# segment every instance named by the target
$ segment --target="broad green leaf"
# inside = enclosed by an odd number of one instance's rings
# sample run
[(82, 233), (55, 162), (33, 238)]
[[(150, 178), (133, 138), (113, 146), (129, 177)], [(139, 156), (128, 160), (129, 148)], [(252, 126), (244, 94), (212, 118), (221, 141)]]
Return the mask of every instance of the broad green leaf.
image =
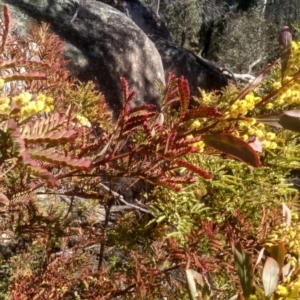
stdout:
[(213, 133), (215, 134), (203, 135), (202, 138), (203, 142), (207, 145), (217, 149), (238, 159), (252, 166), (257, 167), (261, 165), (259, 158), (257, 154), (250, 145), (241, 139), (232, 135), (225, 133)]
[(242, 288), (243, 292), (243, 296), (246, 298), (250, 296), (252, 292), (253, 280), (252, 258), (251, 254), (244, 251), (240, 243), (239, 242), (235, 244), (234, 243), (233, 250), (235, 266), (237, 270)]
[(275, 291), (277, 287), (277, 285), (279, 278), (280, 268), (276, 260), (271, 257), (268, 257), (265, 263), (262, 276), (262, 280), (266, 298), (267, 297), (271, 297)]

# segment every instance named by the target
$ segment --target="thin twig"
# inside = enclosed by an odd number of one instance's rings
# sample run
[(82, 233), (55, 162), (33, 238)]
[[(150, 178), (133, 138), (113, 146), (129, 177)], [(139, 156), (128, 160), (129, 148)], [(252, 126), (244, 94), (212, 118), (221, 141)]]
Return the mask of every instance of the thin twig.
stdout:
[(112, 195), (118, 199), (118, 200), (126, 205), (141, 211), (147, 213), (149, 213), (149, 210), (147, 209), (142, 208), (136, 205), (129, 203), (125, 200), (123, 196), (116, 192), (111, 190), (111, 189), (104, 185), (105, 184), (100, 183), (101, 186), (107, 191), (111, 192)]
[(111, 208), (115, 202), (115, 197), (111, 194), (112, 196), (108, 199), (107, 203), (105, 206), (105, 219), (103, 227), (103, 239), (100, 239), (100, 244), (99, 259), (98, 270), (99, 272), (102, 267), (103, 259), (104, 255), (104, 251), (106, 242), (107, 234), (107, 230)]

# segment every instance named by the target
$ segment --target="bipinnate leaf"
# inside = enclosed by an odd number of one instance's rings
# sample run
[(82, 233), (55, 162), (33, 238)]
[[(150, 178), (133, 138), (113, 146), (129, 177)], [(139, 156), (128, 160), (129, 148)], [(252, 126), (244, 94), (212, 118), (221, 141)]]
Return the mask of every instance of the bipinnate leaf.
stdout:
[(129, 131), (134, 128), (136, 128), (141, 125), (147, 120), (156, 114), (155, 112), (148, 112), (141, 115), (131, 116), (127, 119), (125, 125), (124, 123), (124, 128), (123, 130), (124, 132)]
[(42, 72), (34, 72), (30, 73), (26, 73), (18, 74), (16, 73), (2, 76), (2, 80), (3, 79), (5, 83), (13, 81), (22, 80), (26, 81), (39, 80), (46, 80), (47, 78), (46, 74)]
[(24, 152), (21, 154), (22, 160), (22, 161), (27, 171), (37, 177), (43, 179), (50, 185), (54, 187), (60, 186), (59, 185), (59, 184), (55, 177), (54, 177), (52, 173), (51, 173), (47, 170), (39, 166), (37, 162), (33, 159), (32, 158), (28, 153)]
[(6, 69), (18, 67), (35, 66), (40, 66), (44, 67), (49, 68), (51, 67), (49, 63), (44, 62), (35, 60), (28, 60), (22, 59), (18, 60), (14, 59), (15, 60), (5, 60), (1, 62), (0, 63), (0, 69)]
[(28, 155), (29, 154), (35, 159), (48, 162), (50, 163), (68, 167), (72, 169), (85, 170), (85, 171), (89, 169), (91, 164), (89, 161), (82, 159), (77, 159), (62, 155), (53, 151), (53, 149), (46, 149), (48, 150), (39, 151), (31, 150), (27, 150)]
[(0, 49), (1, 54), (4, 50), (8, 35), (9, 31), (10, 31), (11, 23), (11, 16), (10, 11), (6, 5), (4, 5), (3, 10), (4, 18), (4, 22), (5, 26), (2, 35), (2, 42), (0, 48)]
[(279, 243), (276, 245), (271, 246), (269, 250), (271, 257), (275, 259), (279, 266), (281, 272), (284, 265), (284, 261), (286, 252), (286, 250), (283, 243)]
[(240, 281), (242, 288), (243, 292), (243, 296), (246, 298), (250, 296), (252, 292), (253, 282), (253, 276), (252, 259), (252, 255), (243, 250), (242, 246), (239, 242), (235, 244), (234, 243), (233, 250), (235, 267), (236, 267)]
[(47, 133), (38, 133), (30, 135), (29, 135), (25, 138), (24, 139), (28, 144), (33, 143), (49, 142), (62, 143), (74, 141), (77, 136), (77, 132), (74, 130), (70, 129), (70, 130), (51, 131)]
[(49, 116), (49, 117), (38, 120), (37, 119), (33, 125), (26, 124), (23, 128), (22, 126), (22, 137), (25, 138), (29, 137), (35, 134), (41, 134), (56, 130), (60, 127), (63, 126), (67, 119), (65, 115), (61, 117), (58, 113), (54, 113)]
[(178, 79), (178, 87), (180, 98), (180, 109), (181, 113), (183, 113), (188, 109), (190, 101), (190, 90), (188, 81), (182, 76), (181, 75)]
[(128, 113), (130, 115), (134, 113), (145, 111), (148, 112), (154, 110), (156, 110), (157, 109), (155, 105), (151, 104), (144, 104), (146, 105), (141, 105), (131, 108)]
[(178, 166), (187, 168), (189, 170), (197, 174), (206, 179), (211, 179), (212, 177), (212, 175), (200, 168), (199, 167), (192, 164), (184, 160), (180, 159), (176, 159), (176, 161), (175, 161)]
[(241, 139), (230, 134), (224, 133), (212, 133), (214, 134), (202, 135), (202, 140), (205, 144), (218, 150), (234, 157), (254, 167), (259, 167), (261, 164), (259, 158), (257, 154), (250, 145)]
[(266, 261), (263, 269), (262, 278), (263, 285), (266, 297), (271, 297), (275, 291), (277, 287), (278, 281), (279, 280), (280, 268), (276, 260), (271, 257), (268, 257)]

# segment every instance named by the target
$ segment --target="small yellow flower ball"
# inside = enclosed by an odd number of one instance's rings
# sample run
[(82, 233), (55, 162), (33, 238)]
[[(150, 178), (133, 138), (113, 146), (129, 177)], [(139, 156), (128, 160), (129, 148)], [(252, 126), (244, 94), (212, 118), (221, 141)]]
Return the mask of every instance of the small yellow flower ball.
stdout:
[(10, 101), (10, 99), (8, 97), (4, 96), (0, 96), (0, 104), (3, 105), (9, 105)]
[(255, 135), (259, 138), (261, 138), (265, 136), (264, 132), (261, 130), (259, 129), (255, 131)]
[(279, 284), (277, 287), (276, 293), (280, 296), (288, 296), (289, 294), (288, 289), (284, 286)]
[(46, 105), (44, 109), (44, 112), (48, 113), (54, 110), (54, 105)]
[(24, 92), (12, 98), (12, 100), (16, 102), (19, 106), (22, 106), (28, 104), (32, 97), (32, 95), (31, 94), (27, 92)]
[(257, 125), (257, 129), (263, 130), (265, 127), (266, 126), (262, 123), (258, 123)]
[(280, 88), (281, 87), (281, 83), (279, 82), (275, 82), (273, 85), (273, 87), (275, 90)]
[(293, 287), (300, 288), (300, 279), (298, 279), (293, 285)]
[(292, 50), (293, 54), (294, 53), (298, 50), (298, 46), (296, 42), (294, 41), (293, 40), (291, 44)]
[(253, 128), (249, 128), (248, 131), (249, 136), (250, 135), (254, 135), (255, 133), (255, 129)]
[(197, 120), (192, 123), (192, 128), (197, 129), (201, 126), (201, 123)]
[(267, 132), (269, 133), (265, 133), (267, 134), (265, 135), (268, 140), (272, 140), (275, 139), (276, 135), (272, 132)]
[(270, 147), (271, 142), (267, 140), (264, 140), (262, 143), (263, 147), (268, 148)]
[(277, 149), (278, 146), (276, 142), (271, 142), (269, 148), (275, 150), (273, 149)]
[(87, 118), (81, 115), (78, 114), (77, 113), (76, 118), (80, 123), (82, 125), (87, 127), (91, 127), (91, 124)]
[(9, 113), (11, 108), (10, 107), (8, 104), (3, 104), (1, 105), (0, 106), (0, 113), (3, 114), (8, 114)]
[(45, 102), (40, 100), (37, 100), (36, 103), (36, 108), (37, 112), (43, 111), (45, 106)]
[(277, 105), (281, 105), (284, 104), (285, 101), (284, 97), (279, 97), (276, 101)]
[(248, 121), (251, 125), (255, 125), (257, 121), (256, 120), (255, 118), (249, 118)]
[(41, 101), (45, 102), (46, 100), (46, 96), (43, 94), (39, 94), (36, 99), (37, 101)]
[(47, 105), (50, 105), (54, 103), (54, 99), (51, 97), (47, 97), (46, 101)]
[(274, 105), (273, 103), (267, 103), (265, 107), (267, 109), (273, 109)]
[(194, 143), (194, 146), (198, 148), (199, 153), (205, 152), (204, 151), (205, 143), (202, 141), (198, 141), (200, 142)]

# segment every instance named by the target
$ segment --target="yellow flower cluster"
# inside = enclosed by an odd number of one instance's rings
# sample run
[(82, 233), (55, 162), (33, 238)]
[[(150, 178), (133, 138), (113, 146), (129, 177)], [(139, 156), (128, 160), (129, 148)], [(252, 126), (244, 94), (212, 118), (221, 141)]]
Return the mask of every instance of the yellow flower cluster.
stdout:
[(8, 115), (11, 110), (11, 100), (13, 101), (21, 108), (20, 113), (20, 117), (24, 118), (32, 116), (39, 112), (47, 112), (45, 113), (51, 112), (54, 108), (53, 104), (54, 100), (52, 97), (48, 97), (43, 94), (39, 94), (33, 101), (32, 96), (29, 92), (23, 92), (16, 96), (11, 99), (5, 96), (0, 97), (0, 114), (4, 115)]
[(85, 117), (81, 115), (77, 114), (76, 117), (76, 118), (79, 122), (80, 124), (87, 127), (91, 127), (92, 126), (88, 119)]
[(298, 278), (290, 284), (286, 287), (286, 286), (280, 284), (277, 286), (276, 295), (280, 296), (280, 298), (279, 299), (277, 298), (275, 299), (281, 300), (294, 299), (299, 299), (300, 283), (300, 278)]
[[(300, 104), (300, 83), (295, 81), (294, 81), (289, 84), (281, 89), (278, 93), (272, 100), (272, 102), (267, 103), (265, 107), (267, 109), (273, 109), (273, 107), (279, 106)], [(281, 87), (281, 83), (276, 81), (273, 85), (274, 90), (278, 89)], [(292, 78), (290, 77), (286, 77), (286, 80), (290, 80)]]
[(246, 115), (247, 113), (255, 108), (255, 104), (259, 102), (261, 99), (261, 98), (256, 96), (252, 93), (250, 93), (246, 95), (245, 99), (235, 101), (231, 106), (229, 110), (230, 117), (233, 118), (237, 118), (237, 117)]
[(291, 48), (291, 53), (288, 62), (287, 70), (286, 70), (284, 75), (287, 76), (293, 76), (300, 68), (300, 42), (298, 41), (292, 41)]
[(199, 120), (197, 120), (193, 122), (191, 126), (191, 128), (196, 129), (200, 128), (201, 124)]
[(214, 93), (207, 93), (203, 90), (201, 90), (201, 101), (202, 105), (208, 105), (208, 107), (211, 103), (212, 98), (213, 94)]
[(274, 228), (271, 233), (267, 236), (266, 241), (266, 246), (270, 246), (275, 245), (279, 243), (283, 243), (285, 246), (287, 250), (287, 252), (293, 254), (297, 256), (300, 256), (300, 223), (296, 223), (290, 226), (285, 226), (284, 224), (274, 227)]
[(4, 96), (0, 96), (0, 115), (4, 115), (7, 116), (9, 114), (10, 110), (10, 99), (8, 97)]
[(47, 113), (51, 112), (54, 108), (53, 104), (54, 100), (52, 97), (47, 97), (43, 94), (39, 94), (36, 98), (35, 100), (30, 101), (32, 96), (27, 92), (24, 92), (17, 96), (12, 99), (19, 102), (18, 104), (21, 108), (20, 116), (23, 117), (28, 117), (36, 114), (43, 111), (43, 112)]
[(251, 136), (255, 136), (261, 141), (264, 148), (267, 149), (275, 149), (277, 148), (276, 137), (275, 133), (271, 132), (266, 132), (264, 123), (256, 123), (256, 119), (252, 118), (248, 118), (243, 121), (239, 122), (239, 127), (240, 131), (245, 133), (241, 136), (242, 139), (246, 141)]
[(300, 104), (300, 83), (298, 79), (291, 81), (296, 72), (300, 70), (300, 42), (293, 41), (291, 48), (291, 54), (289, 58), (288, 65), (284, 75), (283, 82), (287, 82), (292, 81), (281, 89), (281, 85), (282, 87), (281, 79), (273, 83), (273, 89), (275, 90), (280, 89), (278, 94), (269, 101), (264, 107), (269, 110), (279, 106), (284, 107), (282, 106), (287, 106), (291, 105)]
[(288, 290), (285, 286), (281, 285), (278, 285), (277, 287), (276, 294), (280, 296), (287, 296), (289, 295), (289, 291)]
[[(203, 141), (200, 141), (195, 143), (194, 142), (193, 146), (198, 148), (198, 152), (200, 153), (204, 152), (205, 144)], [(191, 139), (195, 136), (192, 135), (189, 135), (188, 134), (187, 139)]]

